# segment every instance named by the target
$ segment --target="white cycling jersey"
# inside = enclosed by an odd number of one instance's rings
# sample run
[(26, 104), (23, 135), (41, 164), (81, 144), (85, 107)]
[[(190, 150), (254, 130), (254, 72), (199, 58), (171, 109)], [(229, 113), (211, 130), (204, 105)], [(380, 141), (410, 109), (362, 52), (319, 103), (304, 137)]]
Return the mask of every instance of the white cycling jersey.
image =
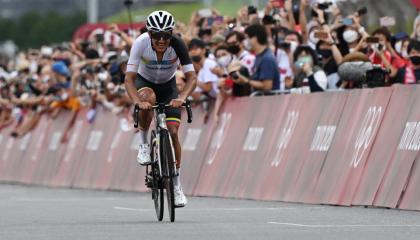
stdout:
[(158, 84), (162, 84), (167, 82), (173, 78), (180, 63), (184, 73), (194, 71), (193, 65), (189, 56), (187, 48), (184, 42), (178, 37), (174, 35), (169, 46), (165, 51), (161, 62), (158, 62), (156, 53), (152, 46), (151, 38), (147, 32), (139, 36), (135, 41), (131, 49), (129, 59), (127, 65), (127, 72), (134, 72), (140, 74), (140, 76), (153, 83)]

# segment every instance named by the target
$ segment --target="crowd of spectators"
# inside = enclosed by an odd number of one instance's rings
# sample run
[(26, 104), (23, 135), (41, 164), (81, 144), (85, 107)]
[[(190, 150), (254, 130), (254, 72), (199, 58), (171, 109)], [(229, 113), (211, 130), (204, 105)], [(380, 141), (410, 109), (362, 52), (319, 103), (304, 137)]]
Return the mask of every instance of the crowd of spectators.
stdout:
[[(350, 15), (343, 15), (337, 5), (331, 2), (302, 0), (295, 6), (291, 0), (270, 0), (264, 9), (259, 10), (252, 6), (245, 6), (239, 9), (236, 17), (223, 16), (215, 10), (203, 9), (194, 13), (187, 24), (178, 22), (174, 33), (180, 36), (186, 43), (198, 77), (197, 87), (190, 98), (206, 110), (206, 120), (210, 117), (217, 119), (217, 114), (225, 99), (233, 97), (290, 93), (303, 93), (369, 87), (388, 86), (396, 83), (405, 84), (420, 84), (420, 15), (415, 19), (413, 32), (409, 33), (402, 32), (390, 33), (394, 19), (387, 17), (380, 21), (382, 26), (369, 34), (363, 20), (369, 17), (368, 9), (362, 7)], [(114, 23), (106, 29), (98, 29), (92, 32), (88, 39), (81, 39), (74, 42), (26, 50), (7, 62), (0, 62), (0, 129), (15, 124), (11, 136), (21, 137), (34, 128), (44, 113), (55, 119), (60, 110), (65, 109), (71, 112), (67, 128), (69, 130), (82, 111), (87, 121), (94, 122), (98, 104), (121, 117), (122, 128), (127, 129), (131, 121), (130, 111), (131, 103), (124, 89), (124, 74), (130, 48), (136, 37), (145, 32), (145, 28), (122, 31)], [(185, 83), (182, 70), (176, 73), (177, 88), (182, 89)], [(69, 136), (66, 132), (61, 139), (64, 143)]]

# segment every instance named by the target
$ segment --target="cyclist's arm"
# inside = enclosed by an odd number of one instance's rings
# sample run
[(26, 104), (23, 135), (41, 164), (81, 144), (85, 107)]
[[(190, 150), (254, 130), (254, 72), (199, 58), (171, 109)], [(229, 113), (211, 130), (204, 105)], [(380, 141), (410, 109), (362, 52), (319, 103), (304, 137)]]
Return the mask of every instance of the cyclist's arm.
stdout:
[(181, 98), (185, 101), (188, 96), (193, 92), (196, 87), (197, 81), (197, 77), (191, 60), (188, 53), (188, 50), (185, 44), (180, 38), (176, 37), (174, 37), (172, 43), (171, 41), (172, 46), (176, 52), (182, 66), (182, 69), (185, 75), (186, 80), (186, 84), (184, 88), (180, 93), (179, 96)]
[(137, 77), (137, 71), (139, 66), (142, 53), (144, 49), (143, 50), (142, 43), (142, 38), (140, 35), (135, 41), (131, 49), (129, 59), (127, 65), (127, 69), (125, 79), (125, 86), (127, 93), (133, 102), (137, 103), (141, 102), (140, 98), (138, 97), (137, 90), (134, 83)]
[(131, 72), (127, 72), (125, 78), (125, 87), (128, 95), (134, 103), (138, 103), (142, 101), (140, 99), (138, 96), (136, 88), (134, 82), (137, 76), (137, 73)]

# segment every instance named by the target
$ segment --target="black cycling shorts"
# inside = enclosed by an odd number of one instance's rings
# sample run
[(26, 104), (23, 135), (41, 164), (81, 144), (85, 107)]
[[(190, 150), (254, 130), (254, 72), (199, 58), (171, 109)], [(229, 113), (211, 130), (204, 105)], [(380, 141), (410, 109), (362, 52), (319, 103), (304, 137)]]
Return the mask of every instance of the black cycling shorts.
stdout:
[[(175, 77), (166, 83), (161, 84), (157, 84), (150, 82), (138, 74), (135, 82), (135, 86), (138, 92), (145, 88), (151, 88), (154, 92), (156, 96), (156, 103), (163, 103), (167, 104), (173, 99), (178, 98), (178, 91), (176, 85), (176, 81)], [(173, 123), (180, 123), (181, 119), (181, 108), (168, 108), (166, 111), (166, 118), (168, 124)]]

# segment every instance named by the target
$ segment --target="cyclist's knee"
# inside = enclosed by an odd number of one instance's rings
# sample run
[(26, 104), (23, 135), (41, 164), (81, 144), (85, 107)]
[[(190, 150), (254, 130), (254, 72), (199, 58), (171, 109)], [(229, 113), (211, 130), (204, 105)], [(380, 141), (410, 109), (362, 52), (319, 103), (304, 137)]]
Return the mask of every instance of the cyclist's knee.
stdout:
[(146, 87), (141, 89), (140, 89), (138, 94), (140, 98), (141, 101), (146, 101), (150, 103), (151, 104), (155, 104), (156, 100), (156, 96), (154, 92), (151, 88)]

